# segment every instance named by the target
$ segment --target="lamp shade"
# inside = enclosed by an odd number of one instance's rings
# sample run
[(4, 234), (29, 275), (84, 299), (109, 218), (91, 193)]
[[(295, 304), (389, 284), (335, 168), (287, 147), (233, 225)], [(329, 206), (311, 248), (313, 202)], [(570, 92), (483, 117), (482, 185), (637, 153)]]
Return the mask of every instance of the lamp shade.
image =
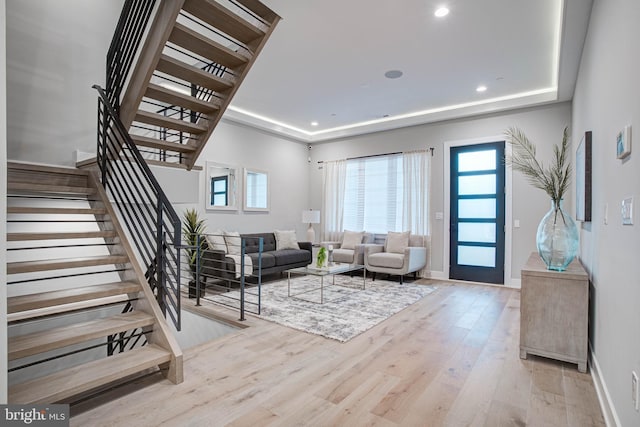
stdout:
[(320, 223), (320, 211), (318, 210), (304, 210), (302, 213), (302, 222), (304, 223), (315, 224)]

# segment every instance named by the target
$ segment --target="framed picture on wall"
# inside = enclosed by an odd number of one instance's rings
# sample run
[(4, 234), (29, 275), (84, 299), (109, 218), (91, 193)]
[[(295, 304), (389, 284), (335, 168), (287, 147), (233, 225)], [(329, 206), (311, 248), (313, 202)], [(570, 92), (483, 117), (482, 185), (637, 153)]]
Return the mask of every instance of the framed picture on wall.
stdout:
[(590, 222), (592, 215), (592, 203), (591, 199), (592, 189), (592, 131), (586, 131), (576, 151), (576, 220), (584, 222)]
[(623, 130), (619, 132), (616, 138), (616, 153), (618, 159), (623, 159), (627, 157), (631, 152), (631, 126), (625, 126)]

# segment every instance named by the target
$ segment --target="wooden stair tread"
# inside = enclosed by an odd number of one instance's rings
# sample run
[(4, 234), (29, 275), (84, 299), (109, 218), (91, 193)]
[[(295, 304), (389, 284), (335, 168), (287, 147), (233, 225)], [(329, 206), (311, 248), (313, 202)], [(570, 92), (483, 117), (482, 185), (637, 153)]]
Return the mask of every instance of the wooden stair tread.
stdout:
[(203, 170), (203, 166), (194, 166), (190, 168), (185, 164), (183, 163), (170, 162), (166, 162), (158, 160), (147, 159), (146, 162), (150, 165), (156, 166), (173, 168), (186, 170), (197, 171)]
[(152, 316), (143, 312), (134, 311), (115, 315), (107, 318), (102, 318), (37, 332), (25, 335), (10, 337), (8, 341), (8, 360), (13, 360), (37, 354), (102, 337), (153, 325), (155, 320)]
[(157, 70), (188, 82), (193, 83), (218, 92), (225, 91), (233, 86), (233, 82), (222, 78), (201, 69), (178, 60), (167, 55), (163, 54), (160, 58), (156, 68)]
[(191, 145), (186, 144), (182, 144), (151, 138), (138, 135), (131, 135), (132, 139), (136, 145), (170, 151), (186, 153), (195, 151), (195, 147)]
[(128, 262), (128, 257), (123, 255), (111, 255), (107, 256), (96, 256), (47, 260), (25, 261), (7, 263), (7, 274), (14, 274), (53, 270), (84, 267), (113, 264), (124, 264)]
[(9, 402), (19, 404), (48, 403), (59, 402), (68, 398), (128, 376), (170, 361), (170, 353), (154, 344), (150, 344), (143, 347), (63, 370), (47, 376), (42, 377), (9, 387)]
[(95, 194), (96, 190), (92, 188), (80, 187), (69, 187), (53, 185), (12, 182), (8, 182), (7, 185), (7, 191), (19, 191), (40, 193), (55, 194), (85, 195), (91, 195)]
[(62, 208), (40, 207), (32, 207), (16, 206), (14, 207), (7, 207), (7, 214), (55, 214), (70, 215), (74, 214), (91, 215), (106, 215), (106, 209), (98, 208), (91, 209), (89, 208)]
[(7, 297), (7, 313), (14, 313), (31, 310), (35, 310), (55, 306), (113, 296), (139, 292), (140, 290), (140, 284), (133, 282), (115, 282), (111, 283), (55, 291), (44, 292), (12, 297)]
[(104, 231), (78, 232), (43, 233), (39, 232), (13, 233), (7, 233), (7, 241), (20, 241), (43, 240), (72, 239), (101, 238), (112, 238), (117, 236), (117, 232), (110, 230)]
[(23, 321), (49, 317), (67, 313), (89, 310), (106, 306), (113, 306), (118, 305), (123, 306), (132, 299), (126, 294), (124, 295), (118, 295), (85, 301), (54, 306), (41, 309), (39, 309), (7, 314), (7, 323), (12, 324)]
[(241, 42), (246, 44), (258, 38), (262, 37), (265, 33), (255, 26), (213, 0), (186, 0), (183, 6), (184, 10)]
[(239, 66), (248, 62), (249, 58), (243, 56), (223, 45), (195, 31), (180, 23), (176, 23), (169, 38), (171, 42), (212, 61), (230, 68), (234, 68)]
[(136, 121), (166, 128), (187, 132), (194, 134), (202, 133), (206, 131), (206, 127), (185, 121), (163, 116), (163, 115), (142, 110), (138, 110), (134, 119)]
[(209, 113), (219, 109), (219, 105), (196, 98), (152, 83), (149, 83), (145, 93), (146, 97), (170, 104), (186, 108), (203, 113)]
[(36, 172), (44, 172), (61, 174), (83, 176), (87, 176), (88, 172), (84, 170), (80, 170), (76, 168), (59, 166), (43, 165), (31, 163), (25, 163), (14, 161), (7, 161), (7, 168), (13, 170), (18, 170)]

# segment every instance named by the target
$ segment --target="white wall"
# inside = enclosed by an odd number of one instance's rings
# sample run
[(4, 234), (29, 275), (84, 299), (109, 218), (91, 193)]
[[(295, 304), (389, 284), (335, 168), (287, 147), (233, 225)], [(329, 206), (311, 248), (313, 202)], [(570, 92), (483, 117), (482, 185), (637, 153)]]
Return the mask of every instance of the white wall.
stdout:
[(104, 86), (106, 53), (124, 0), (10, 0), (6, 2), (7, 26), (7, 49), (8, 157), (13, 160), (23, 160), (51, 164), (72, 165), (72, 151), (77, 150), (95, 152), (96, 130), (97, 92), (90, 87), (96, 83)]
[[(635, 212), (633, 226), (621, 225), (620, 205), (623, 198), (632, 197), (637, 205), (640, 201), (640, 82), (637, 75), (640, 65), (640, 28), (637, 23), (640, 18), (640, 3), (636, 0), (613, 0), (604, 2), (594, 2), (589, 29), (584, 49), (573, 105), (574, 144), (578, 144), (580, 132), (593, 131), (593, 222), (581, 230), (581, 257), (591, 275), (591, 298), (590, 339), (597, 370), (612, 406), (612, 416), (620, 426), (640, 426), (640, 412), (633, 410), (631, 396), (631, 370), (640, 374), (640, 265), (638, 258), (640, 251), (640, 216)], [(615, 142), (616, 135), (624, 126), (633, 125), (633, 150), (630, 157), (623, 161), (616, 159)], [(605, 209), (608, 205), (608, 223), (605, 225)]]
[[(205, 174), (201, 172), (199, 180), (199, 201), (196, 208), (207, 217), (207, 228), (210, 232), (219, 229), (244, 233), (267, 232), (277, 229), (296, 230), (299, 241), (305, 240), (306, 225), (301, 222), (302, 211), (308, 209), (309, 165), (307, 158), (308, 150), (306, 145), (281, 138), (265, 132), (227, 121), (221, 121), (197, 161), (197, 165), (205, 168), (207, 161), (231, 165), (239, 167), (242, 176), (242, 168), (252, 168), (268, 172), (270, 193), (270, 212), (242, 212), (242, 181), (239, 187), (238, 202), (239, 207), (237, 211), (214, 211), (205, 209), (206, 198)], [(183, 210), (191, 205), (176, 205), (176, 210)]]
[[(319, 209), (321, 205), (322, 173), (317, 164), (318, 160), (330, 160), (382, 153), (420, 149), (435, 147), (432, 163), (431, 208), (432, 244), (433, 250), (431, 262), (433, 272), (444, 272), (444, 239), (448, 239), (444, 229), (444, 220), (435, 220), (435, 212), (445, 212), (444, 163), (444, 143), (454, 141), (476, 139), (493, 136), (502, 135), (509, 126), (519, 126), (537, 146), (540, 159), (548, 161), (552, 155), (552, 145), (561, 142), (563, 128), (571, 123), (571, 107), (569, 102), (496, 114), (479, 117), (411, 127), (314, 145), (312, 151), (313, 166), (310, 171), (310, 208)], [(519, 174), (513, 173), (513, 220), (520, 220), (520, 228), (513, 229), (512, 278), (519, 279), (521, 269), (531, 252), (536, 250), (535, 243), (535, 233), (540, 220), (549, 209), (551, 203), (545, 193), (530, 186)], [(565, 207), (572, 213), (571, 203), (567, 203)]]
[[(7, 348), (7, 326), (6, 299), (7, 295), (6, 274), (6, 172), (0, 175), (0, 219), (0, 262), (0, 348)], [(0, 164), (6, 165), (6, 136), (7, 132), (6, 125), (6, 78), (0, 79)], [(0, 75), (5, 75), (6, 65), (6, 45), (5, 41), (6, 17), (6, 7), (5, 0), (0, 0)], [(0, 354), (0, 404), (7, 404), (7, 353), (3, 350)]]

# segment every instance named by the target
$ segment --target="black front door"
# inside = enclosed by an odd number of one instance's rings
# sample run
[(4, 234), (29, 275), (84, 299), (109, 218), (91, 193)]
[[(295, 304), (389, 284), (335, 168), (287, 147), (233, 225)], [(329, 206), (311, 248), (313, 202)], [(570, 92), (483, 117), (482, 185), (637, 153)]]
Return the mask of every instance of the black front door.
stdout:
[(505, 195), (504, 141), (492, 143), (464, 146), (451, 148), (450, 228), (450, 259), (449, 278), (454, 279), (500, 284), (504, 284)]

